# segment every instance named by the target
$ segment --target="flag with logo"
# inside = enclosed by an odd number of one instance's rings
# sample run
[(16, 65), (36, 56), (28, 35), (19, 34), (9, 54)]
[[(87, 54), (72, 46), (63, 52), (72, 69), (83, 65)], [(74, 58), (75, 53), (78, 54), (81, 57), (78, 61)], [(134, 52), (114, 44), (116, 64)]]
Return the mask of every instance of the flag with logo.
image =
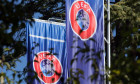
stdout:
[(35, 20), (35, 21), (32, 25), (32, 27), (28, 22), (27, 25), (27, 55), (29, 72), (28, 74), (29, 80), (27, 81), (31, 84), (62, 84), (65, 82), (67, 74), (67, 67), (66, 50), (66, 41), (65, 24), (61, 23), (56, 23), (39, 20)]
[(104, 1), (102, 0), (66, 0), (66, 17), (67, 39), (66, 37), (67, 43), (67, 50), (68, 64), (69, 76), (73, 81), (70, 82), (76, 81), (81, 84), (104, 84), (104, 52), (103, 54), (104, 48)]

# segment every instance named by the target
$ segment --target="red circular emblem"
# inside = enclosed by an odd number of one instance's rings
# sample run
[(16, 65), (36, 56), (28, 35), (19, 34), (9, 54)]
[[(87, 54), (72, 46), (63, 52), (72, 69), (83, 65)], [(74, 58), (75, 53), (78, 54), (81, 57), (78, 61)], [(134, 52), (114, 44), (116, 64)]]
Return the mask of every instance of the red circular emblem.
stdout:
[(82, 40), (87, 40), (91, 37), (93, 36), (96, 31), (96, 28), (97, 24), (95, 15), (93, 11), (88, 3), (82, 0), (78, 1), (80, 0), (76, 1), (72, 4), (72, 5), (71, 7), (69, 16), (72, 29), (74, 33), (78, 35), (81, 39)]
[(45, 83), (50, 83), (48, 84), (53, 83), (57, 83), (62, 75), (62, 70), (63, 70), (60, 62), (57, 58), (57, 57), (53, 55), (46, 51), (42, 52), (39, 52), (34, 58), (33, 66), (35, 71), (37, 74), (39, 79)]

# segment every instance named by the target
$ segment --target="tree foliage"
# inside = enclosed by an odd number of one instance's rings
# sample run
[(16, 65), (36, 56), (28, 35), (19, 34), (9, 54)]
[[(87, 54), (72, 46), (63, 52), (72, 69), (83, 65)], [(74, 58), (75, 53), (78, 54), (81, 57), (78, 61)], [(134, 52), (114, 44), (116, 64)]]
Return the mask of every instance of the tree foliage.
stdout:
[[(2, 69), (1, 71), (4, 69), (9, 70), (13, 72), (13, 79), (15, 76), (14, 74), (18, 72), (11, 67), (17, 66), (16, 65), (16, 61), (20, 61), (18, 58), (25, 55), (26, 51), (25, 42), (25, 24), (27, 20), (27, 18), (31, 20), (34, 13), (34, 11), (30, 11), (27, 6), (24, 5), (26, 4), (24, 0), (19, 0), (21, 1), (15, 0), (0, 0), (0, 69)], [(4, 77), (4, 84), (8, 83), (9, 84), (13, 81), (13, 82), (16, 80), (13, 80), (9, 79), (9, 78), (5, 72), (0, 72), (0, 77)], [(19, 78), (22, 76), (18, 75)], [(22, 81), (18, 81), (19, 83)]]
[(42, 14), (42, 17), (39, 18), (47, 20), (52, 17), (58, 17), (62, 19), (65, 19), (65, 0), (26, 0), (27, 2), (26, 7), (27, 5), (30, 9), (31, 7), (31, 10), (33, 10)]
[(25, 29), (25, 22), (28, 20), (25, 18), (32, 19), (32, 17), (34, 13), (29, 10), (28, 9), (26, 6), (23, 5), (25, 4), (24, 0), (20, 2), (16, 2), (16, 0), (1, 0), (0, 3), (0, 38), (1, 36), (0, 41), (0, 59), (5, 62), (9, 62), (13, 60), (18, 58), (19, 57), (24, 55), (25, 53), (26, 47), (25, 49), (24, 43), (25, 45), (25, 38), (23, 36), (25, 35), (25, 31), (22, 29)]
[(140, 62), (139, 64), (140, 58), (140, 11), (140, 1), (138, 0), (118, 0), (120, 1), (112, 5), (111, 6), (111, 25), (112, 31), (115, 27), (116, 31), (116, 35), (114, 38), (113, 35), (111, 41), (112, 41), (111, 45), (112, 55), (111, 53), (112, 59), (112, 65), (111, 69), (112, 73), (111, 76), (111, 80), (113, 84), (136, 84), (140, 83), (140, 71), (139, 73), (140, 67)]

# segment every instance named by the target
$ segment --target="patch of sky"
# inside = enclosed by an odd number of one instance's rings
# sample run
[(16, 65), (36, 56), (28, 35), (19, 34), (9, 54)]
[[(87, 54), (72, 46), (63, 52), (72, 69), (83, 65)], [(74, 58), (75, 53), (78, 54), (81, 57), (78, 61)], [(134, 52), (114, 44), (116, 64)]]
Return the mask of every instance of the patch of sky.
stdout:
[(35, 15), (32, 17), (38, 19), (43, 16), (41, 13), (37, 12), (33, 14)]
[(137, 48), (140, 48), (140, 45), (138, 45)]
[(113, 37), (117, 36), (116, 35), (116, 28), (114, 28), (112, 32), (113, 33)]
[[(27, 60), (26, 56), (23, 56), (18, 59), (21, 60), (16, 62), (16, 67), (15, 67), (10, 68), (16, 71), (21, 72), (22, 72), (24, 68), (24, 66), (25, 68), (27, 64)], [(7, 75), (9, 79), (15, 81), (19, 81), (19, 79), (16, 75), (14, 80), (13, 76), (14, 72), (15, 71), (10, 70), (6, 70), (7, 68), (5, 65), (2, 70), (2, 68), (0, 68), (0, 70), (5, 73), (6, 73), (6, 77)], [(21, 80), (23, 81), (19, 84), (26, 84), (24, 80)], [(23, 76), (20, 77), (23, 78)], [(6, 82), (6, 84), (7, 84), (7, 83)]]
[(111, 2), (115, 2), (115, 0), (110, 0)]
[(125, 54), (125, 57), (128, 57), (128, 54)]
[(130, 49), (130, 45), (129, 47), (125, 47), (125, 50)]
[[(14, 0), (14, 3), (16, 5), (20, 4), (22, 1), (23, 0)], [(9, 0), (7, 1), (12, 2), (13, 0)]]
[(139, 57), (140, 56), (136, 56), (135, 60), (137, 61)]
[(7, 30), (6, 28), (4, 31), (4, 33), (11, 33), (12, 32), (12, 28), (13, 24), (10, 24)]

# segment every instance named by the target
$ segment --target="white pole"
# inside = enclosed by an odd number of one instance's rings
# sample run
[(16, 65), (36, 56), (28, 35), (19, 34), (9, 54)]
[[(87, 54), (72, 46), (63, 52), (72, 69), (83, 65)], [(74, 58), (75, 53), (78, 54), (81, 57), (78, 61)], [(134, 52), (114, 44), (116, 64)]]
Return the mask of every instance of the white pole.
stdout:
[[(107, 38), (108, 42), (107, 47), (107, 63), (109, 70), (111, 66), (111, 53), (110, 46), (111, 48), (110, 41), (110, 0), (107, 0), (107, 23), (108, 21), (107, 28)], [(111, 81), (108, 81), (108, 84), (111, 84)], [(107, 76), (110, 76), (110, 69), (109, 71), (109, 75)]]

